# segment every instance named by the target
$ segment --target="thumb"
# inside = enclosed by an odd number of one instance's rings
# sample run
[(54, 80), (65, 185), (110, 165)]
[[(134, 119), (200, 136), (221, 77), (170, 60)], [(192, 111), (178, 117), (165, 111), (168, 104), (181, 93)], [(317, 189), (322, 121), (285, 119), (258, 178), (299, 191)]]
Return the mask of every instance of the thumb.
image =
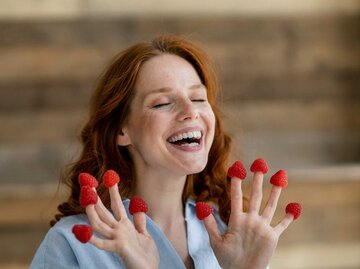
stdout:
[(135, 227), (138, 232), (148, 236), (148, 233), (146, 227), (146, 214), (142, 212), (138, 212), (138, 213), (133, 214), (133, 218), (134, 224)]
[(211, 214), (203, 220), (205, 227), (209, 235), (211, 245), (217, 244), (215, 243), (221, 240), (221, 238), (222, 238), (219, 230), (215, 219), (213, 215)]

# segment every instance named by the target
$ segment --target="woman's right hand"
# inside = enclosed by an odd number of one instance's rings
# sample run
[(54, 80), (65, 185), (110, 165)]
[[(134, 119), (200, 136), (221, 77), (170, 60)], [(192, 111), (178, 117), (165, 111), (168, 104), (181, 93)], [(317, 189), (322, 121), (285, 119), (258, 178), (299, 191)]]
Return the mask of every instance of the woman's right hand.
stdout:
[(160, 260), (158, 251), (154, 240), (148, 233), (146, 229), (146, 214), (142, 212), (133, 214), (134, 224), (129, 220), (118, 190), (118, 183), (109, 188), (111, 203), (111, 207), (113, 214), (105, 207), (99, 197), (97, 203), (86, 206), (86, 213), (89, 219), (92, 229), (105, 238), (105, 239), (100, 238), (93, 235), (89, 242), (100, 249), (117, 253), (122, 259), (127, 268), (147, 268), (151, 269), (158, 268)]

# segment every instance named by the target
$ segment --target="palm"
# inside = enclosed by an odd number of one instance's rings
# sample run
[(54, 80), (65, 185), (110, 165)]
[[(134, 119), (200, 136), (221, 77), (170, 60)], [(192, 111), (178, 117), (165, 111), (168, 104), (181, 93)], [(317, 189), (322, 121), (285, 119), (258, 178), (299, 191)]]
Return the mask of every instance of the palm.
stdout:
[(121, 219), (118, 223), (114, 228), (114, 249), (111, 251), (118, 253), (122, 257), (129, 268), (145, 268), (149, 265), (149, 268), (155, 268), (158, 261), (158, 256), (159, 256), (155, 242), (152, 237), (146, 234), (140, 232), (136, 230), (132, 222), (128, 219)]
[(292, 215), (287, 214), (281, 222), (273, 228), (270, 224), (274, 214), (281, 191), (281, 188), (274, 186), (266, 206), (262, 214), (259, 213), (262, 197), (262, 189), (263, 173), (255, 173), (253, 183), (248, 212), (243, 212), (241, 182), (238, 178), (231, 178), (231, 214), (226, 232), (222, 235), (218, 232), (215, 219), (211, 214), (204, 222), (210, 237), (210, 242), (214, 252), (222, 268), (232, 268), (263, 269), (268, 265), (277, 245), (279, 237), (293, 219)]
[(96, 205), (88, 205), (86, 208), (86, 212), (92, 227), (95, 231), (106, 239), (102, 239), (92, 235), (90, 242), (98, 248), (116, 253), (120, 256), (127, 268), (157, 268), (160, 260), (158, 251), (154, 240), (148, 233), (146, 229), (146, 214), (141, 212), (135, 213), (133, 216), (133, 223), (128, 217), (119, 193), (117, 184), (109, 188), (111, 200), (111, 207), (113, 214), (104, 206), (99, 198)]
[[(252, 264), (254, 268), (264, 268), (270, 259), (278, 241), (277, 236), (272, 232), (272, 227), (265, 225), (261, 217), (251, 216), (244, 214), (238, 223), (238, 226), (229, 226), (227, 230), (220, 241), (214, 242), (212, 246), (215, 254), (223, 268), (245, 268), (244, 265)], [(252, 248), (248, 248), (250, 244)], [(242, 266), (238, 266), (241, 264), (245, 264)]]

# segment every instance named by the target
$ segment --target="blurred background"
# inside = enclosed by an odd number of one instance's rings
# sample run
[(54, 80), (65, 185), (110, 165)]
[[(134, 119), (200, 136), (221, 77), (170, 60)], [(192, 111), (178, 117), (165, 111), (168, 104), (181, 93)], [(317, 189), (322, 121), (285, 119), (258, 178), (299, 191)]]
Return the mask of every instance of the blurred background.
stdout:
[[(78, 135), (87, 116), (89, 99), (100, 73), (115, 54), (137, 41), (148, 41), (156, 34), (169, 33), (186, 35), (201, 45), (217, 63), (222, 80), (225, 123), (234, 138), (234, 159), (240, 158), (248, 167), (256, 157), (264, 157), (270, 165), (269, 176), (280, 168), (288, 171), (290, 184), (282, 195), (275, 222), (279, 220), (287, 203), (298, 200), (304, 207), (303, 216), (283, 234), (271, 263), (271, 269), (360, 269), (360, 0), (278, 0), (268, 1), (224, 0), (220, 1), (160, 0), (143, 1), (103, 0), (0, 0), (0, 268), (27, 268), (37, 248), (49, 227), (48, 223), (55, 212), (57, 203), (64, 198), (66, 190), (57, 184), (61, 169), (79, 155)], [(270, 186), (265, 183), (266, 197)]]

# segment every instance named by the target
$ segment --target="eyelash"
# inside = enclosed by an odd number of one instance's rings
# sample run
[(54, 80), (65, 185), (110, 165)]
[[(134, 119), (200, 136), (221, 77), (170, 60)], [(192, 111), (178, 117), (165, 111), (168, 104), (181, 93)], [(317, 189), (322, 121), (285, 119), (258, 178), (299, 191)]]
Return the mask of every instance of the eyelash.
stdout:
[(160, 104), (154, 105), (153, 108), (159, 108), (165, 106), (170, 105), (170, 103), (162, 103)]
[[(161, 104), (154, 105), (153, 108), (159, 108), (172, 104), (170, 103), (159, 103)], [(205, 102), (208, 100), (202, 99), (194, 99), (190, 101), (194, 102)]]

